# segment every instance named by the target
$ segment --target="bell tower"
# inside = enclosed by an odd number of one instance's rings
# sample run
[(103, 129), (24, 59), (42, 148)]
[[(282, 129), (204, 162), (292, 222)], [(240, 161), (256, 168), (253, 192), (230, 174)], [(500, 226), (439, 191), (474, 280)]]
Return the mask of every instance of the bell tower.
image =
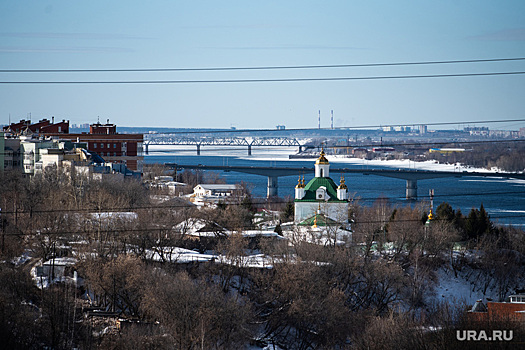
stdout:
[(324, 150), (321, 150), (320, 157), (316, 160), (315, 167), (315, 177), (320, 177), (329, 178), (329, 163), (326, 157), (325, 156)]

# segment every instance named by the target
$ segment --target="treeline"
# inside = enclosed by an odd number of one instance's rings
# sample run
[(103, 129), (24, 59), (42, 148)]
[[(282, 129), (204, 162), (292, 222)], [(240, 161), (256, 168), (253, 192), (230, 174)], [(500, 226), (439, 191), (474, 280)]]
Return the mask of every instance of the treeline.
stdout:
[[(514, 142), (490, 142), (468, 145), (470, 149), (464, 152), (438, 153), (430, 153), (427, 155), (428, 159), (439, 161), (441, 163), (448, 163), (450, 164), (461, 163), (462, 165), (488, 169), (495, 167), (504, 171), (513, 172), (521, 172), (525, 171), (525, 141), (518, 140)], [(455, 149), (458, 146), (454, 144), (440, 146), (444, 148), (450, 147)]]
[[(465, 216), (445, 203), (441, 204), (430, 222), (423, 207), (392, 207), (381, 199), (371, 207), (356, 205), (351, 210), (354, 234), (353, 243), (345, 246), (320, 246), (304, 241), (298, 232), (291, 232), (288, 239), (242, 237), (243, 230), (253, 227), (253, 205), (247, 196), (237, 204), (199, 210), (177, 202), (155, 203), (150, 200), (150, 193), (140, 182), (89, 181), (81, 176), (55, 172), (28, 179), (13, 173), (1, 174), (0, 191), (2, 242), (0, 273), (0, 330), (3, 346), (12, 349), (224, 349), (272, 346), (288, 349), (464, 349), (480, 344), (457, 341), (456, 329), (514, 329), (514, 339), (523, 339), (523, 325), (495, 323), (481, 325), (472, 323), (466, 316), (467, 305), (433, 297), (438, 271), (443, 270), (459, 275), (466, 271), (476, 271), (471, 276), (479, 291), (498, 290), (503, 297), (521, 285), (525, 269), (525, 235), (521, 229), (494, 227), (482, 206)], [(57, 256), (75, 257), (79, 261), (72, 267), (83, 280), (82, 286), (76, 287), (70, 283), (57, 283), (42, 289), (37, 288), (29, 273), (32, 267)], [(186, 234), (184, 223), (199, 220), (217, 228), (217, 235), (205, 240), (198, 240)], [(181, 263), (177, 247), (218, 254), (221, 261)], [(263, 267), (250, 265), (248, 256), (263, 253), (270, 261)], [(94, 309), (123, 318), (119, 330), (106, 318), (97, 316)], [(282, 203), (282, 217), (290, 217), (293, 206)], [(101, 214), (109, 212), (129, 212), (135, 215), (114, 215), (109, 218)], [(236, 232), (225, 236), (220, 226)]]

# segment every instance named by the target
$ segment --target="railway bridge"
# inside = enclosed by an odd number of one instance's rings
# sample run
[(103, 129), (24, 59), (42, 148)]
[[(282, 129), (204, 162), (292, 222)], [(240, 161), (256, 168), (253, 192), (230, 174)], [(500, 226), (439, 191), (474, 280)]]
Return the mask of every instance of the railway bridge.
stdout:
[(202, 146), (229, 146), (246, 147), (248, 155), (252, 155), (252, 147), (281, 147), (285, 146), (292, 147), (297, 147), (299, 152), (301, 152), (304, 146), (298, 139), (286, 137), (211, 137), (213, 136), (207, 137), (175, 136), (168, 134), (146, 134), (144, 144), (145, 154), (149, 154), (149, 145), (171, 145), (175, 146), (184, 145), (196, 146), (197, 155), (200, 155)]

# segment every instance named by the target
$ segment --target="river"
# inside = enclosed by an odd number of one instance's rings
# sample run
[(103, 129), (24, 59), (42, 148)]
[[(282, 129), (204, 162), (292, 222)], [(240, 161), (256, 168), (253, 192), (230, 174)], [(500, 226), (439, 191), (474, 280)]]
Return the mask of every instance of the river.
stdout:
[[(494, 177), (486, 178), (463, 176), (422, 180), (418, 180), (418, 201), (429, 202), (429, 190), (434, 188), (434, 209), (442, 202), (447, 202), (455, 209), (460, 209), (465, 216), (473, 208), (479, 208), (482, 203), (494, 223), (525, 227), (525, 180), (511, 179)], [(289, 148), (253, 149), (253, 156), (247, 156), (246, 149), (218, 148), (209, 151), (203, 149), (200, 156), (195, 155), (195, 148), (190, 147), (160, 146), (150, 146), (150, 152), (145, 157), (145, 163), (176, 163), (182, 165), (219, 165), (312, 167), (311, 173), (304, 174), (307, 182), (314, 176), (313, 171), (314, 159), (289, 160), (287, 155), (295, 153), (295, 149)], [(350, 196), (364, 205), (371, 205), (379, 198), (386, 198), (394, 205), (403, 205), (415, 203), (405, 199), (405, 180), (372, 175), (346, 174), (345, 179)], [(371, 168), (404, 168), (432, 170), (449, 170), (462, 172), (466, 169), (457, 166), (410, 162), (389, 161), (381, 162), (344, 158), (328, 157), (332, 167), (343, 167), (355, 169)], [(218, 171), (219, 175), (228, 183), (234, 184), (243, 181), (249, 184), (253, 197), (265, 197), (267, 189), (267, 178), (263, 176), (232, 172), (224, 172)], [(293, 197), (298, 176), (285, 176), (278, 179), (279, 197)], [(332, 172), (330, 175), (338, 184), (341, 176)]]

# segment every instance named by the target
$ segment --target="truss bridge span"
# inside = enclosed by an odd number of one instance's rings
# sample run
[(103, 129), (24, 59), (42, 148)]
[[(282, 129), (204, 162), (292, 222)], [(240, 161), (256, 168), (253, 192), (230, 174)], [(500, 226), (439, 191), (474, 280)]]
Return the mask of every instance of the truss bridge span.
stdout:
[(304, 146), (297, 138), (281, 137), (213, 137), (207, 136), (203, 137), (181, 136), (175, 136), (167, 134), (146, 134), (144, 143), (145, 153), (149, 155), (149, 146), (154, 145), (169, 145), (178, 146), (183, 145), (196, 146), (196, 155), (200, 155), (201, 151), (201, 147), (208, 146), (227, 146), (246, 147), (248, 156), (252, 154), (252, 147), (297, 147), (299, 152), (301, 152)]

